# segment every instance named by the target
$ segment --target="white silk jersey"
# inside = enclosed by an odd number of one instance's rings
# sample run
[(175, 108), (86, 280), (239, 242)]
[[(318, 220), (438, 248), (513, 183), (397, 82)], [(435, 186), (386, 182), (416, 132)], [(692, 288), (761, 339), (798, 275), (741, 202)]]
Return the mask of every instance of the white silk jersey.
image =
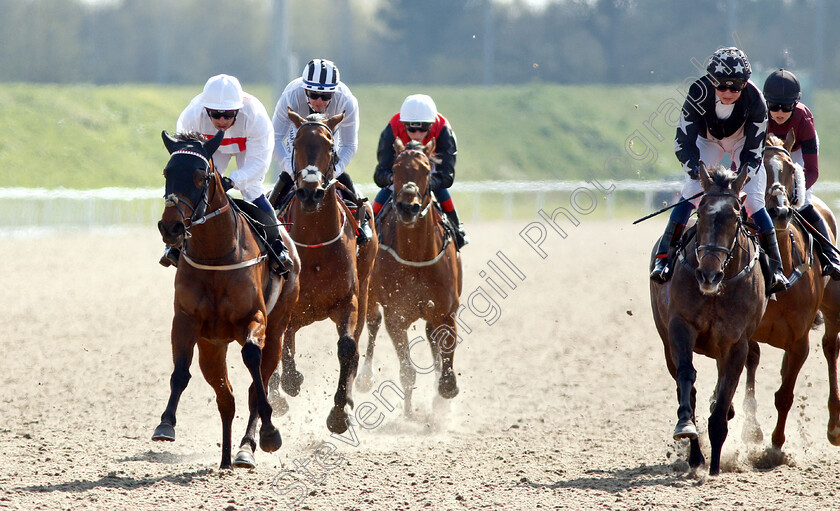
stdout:
[[(251, 94), (243, 93), (244, 105), (239, 111), (233, 125), (225, 131), (225, 135), (219, 147), (212, 156), (215, 167), (223, 175), (230, 160), (235, 156), (237, 168), (228, 176), (246, 201), (252, 201), (264, 193), (263, 183), (269, 168), (274, 147), (274, 133), (272, 124), (265, 108), (259, 100)], [(176, 127), (178, 132), (197, 131), (207, 139), (212, 138), (217, 132), (203, 106), (200, 93), (190, 103), (179, 116)]]
[[(277, 103), (272, 120), (275, 134), (274, 157), (282, 172), (293, 175), (293, 167), (291, 159), (292, 144), (296, 135), (296, 128), (288, 116), (288, 107), (305, 118), (312, 113), (306, 96), (302, 78), (297, 78), (288, 84)], [(334, 142), (338, 159), (334, 175), (335, 178), (343, 173), (357, 151), (358, 145), (358, 102), (350, 90), (343, 82), (339, 82), (324, 114), (328, 118), (342, 113), (346, 114), (334, 131)]]

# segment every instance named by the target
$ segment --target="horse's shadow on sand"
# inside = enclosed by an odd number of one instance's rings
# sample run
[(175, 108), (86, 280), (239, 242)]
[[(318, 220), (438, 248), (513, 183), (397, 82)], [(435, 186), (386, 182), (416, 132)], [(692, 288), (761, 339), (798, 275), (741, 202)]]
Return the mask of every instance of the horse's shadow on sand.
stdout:
[(592, 473), (593, 477), (583, 477), (553, 482), (543, 482), (533, 481), (524, 476), (518, 484), (535, 488), (546, 488), (551, 489), (570, 488), (598, 490), (613, 493), (620, 493), (631, 489), (643, 487), (664, 486), (680, 487), (685, 485), (690, 476), (684, 471), (675, 469), (673, 463), (654, 465), (641, 465), (637, 467), (620, 469), (613, 471), (595, 469), (586, 471), (587, 475)]
[[(152, 477), (134, 477), (127, 475), (121, 475), (113, 471), (97, 480), (75, 480), (52, 484), (35, 485), (15, 488), (19, 490), (40, 493), (57, 492), (84, 492), (99, 488), (117, 488), (125, 490), (132, 490), (152, 486), (159, 482), (164, 481), (182, 486), (190, 486), (194, 481), (205, 479), (217, 471), (207, 468), (187, 472), (175, 473)], [(170, 464), (182, 462), (182, 457), (166, 453), (156, 453), (151, 450), (138, 455), (122, 459), (117, 461), (143, 461)]]

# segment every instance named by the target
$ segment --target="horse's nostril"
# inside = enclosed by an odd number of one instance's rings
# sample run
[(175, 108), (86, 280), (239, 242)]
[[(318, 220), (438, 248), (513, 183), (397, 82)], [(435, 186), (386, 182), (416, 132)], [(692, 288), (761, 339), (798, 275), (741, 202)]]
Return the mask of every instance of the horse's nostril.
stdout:
[(419, 204), (413, 203), (410, 208), (411, 214), (415, 215), (419, 213), (420, 211), (420, 204)]
[(299, 201), (300, 200), (305, 200), (307, 196), (307, 194), (306, 190), (302, 188), (298, 188), (295, 193)]
[(322, 201), (325, 195), (325, 190), (321, 189), (316, 189), (313, 195), (313, 199), (316, 201)]

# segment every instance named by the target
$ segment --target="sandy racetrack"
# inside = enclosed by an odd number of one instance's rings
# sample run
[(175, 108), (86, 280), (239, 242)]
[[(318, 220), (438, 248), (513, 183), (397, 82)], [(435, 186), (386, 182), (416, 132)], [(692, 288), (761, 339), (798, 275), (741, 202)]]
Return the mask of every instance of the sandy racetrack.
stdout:
[[(154, 443), (149, 439), (166, 404), (172, 362), (169, 345), (173, 271), (157, 265), (162, 245), (154, 228), (115, 232), (0, 239), (4, 260), (0, 326), (2, 395), (0, 509), (200, 509), (227, 510), (300, 508), (316, 510), (515, 509), (837, 509), (840, 480), (840, 451), (825, 440), (827, 375), (817, 330), (812, 334), (812, 350), (797, 384), (796, 399), (788, 424), (785, 457), (777, 464), (765, 451), (775, 416), (772, 396), (778, 386), (781, 352), (764, 346), (758, 389), (758, 415), (766, 441), (753, 447), (740, 441), (742, 388), (735, 397), (736, 412), (724, 450), (721, 476), (713, 478), (688, 473), (684, 448), (670, 439), (676, 419), (676, 400), (648, 303), (647, 256), (663, 223), (585, 220), (564, 239), (548, 229), (544, 260), (518, 236), (529, 221), (469, 225), (473, 243), (464, 250), (464, 304), (472, 293), (483, 290), (497, 302), (494, 307), (477, 295), (461, 319), (469, 328), (454, 356), (461, 392), (451, 403), (434, 399), (432, 375), (418, 376), (414, 418), (403, 418), (398, 397), (388, 394), (398, 409), (389, 411), (370, 394), (356, 394), (356, 401), (380, 405), (381, 423), (369, 429), (355, 427), (356, 438), (332, 439), (325, 426), (338, 371), (335, 328), (326, 322), (304, 329), (298, 335), (298, 367), (306, 377), (300, 396), (288, 400), (290, 412), (276, 420), (285, 444), (277, 453), (256, 453), (257, 470), (219, 471), (221, 426), (213, 394), (194, 362), (191, 382), (180, 403), (176, 443)], [(244, 431), (248, 378), (237, 347), (227, 357), (238, 406), (233, 432), (236, 446)], [(399, 382), (396, 357), (384, 329), (380, 332), (376, 360), (377, 384)], [(704, 432), (715, 366), (702, 358), (698, 366), (699, 425)], [(508, 297), (502, 298), (484, 278), (495, 275), (488, 266), (490, 259), (500, 266), (498, 250), (524, 275), (524, 281), (507, 272), (516, 289), (493, 277)], [(315, 460), (324, 441), (335, 445), (335, 453)], [(419, 364), (428, 358), (425, 350), (417, 350)]]

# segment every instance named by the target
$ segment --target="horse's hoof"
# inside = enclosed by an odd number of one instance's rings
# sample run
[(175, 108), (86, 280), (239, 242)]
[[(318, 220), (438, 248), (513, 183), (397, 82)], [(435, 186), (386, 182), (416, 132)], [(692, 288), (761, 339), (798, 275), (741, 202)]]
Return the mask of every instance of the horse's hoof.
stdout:
[(267, 399), (272, 408), (272, 417), (279, 417), (284, 415), (288, 412), (290, 408), (287, 401), (279, 392), (275, 391), (270, 391)]
[(835, 446), (840, 446), (840, 426), (835, 426), (833, 427), (829, 426), (827, 433), (827, 437), (830, 443)]
[(327, 421), (327, 425), (330, 432), (338, 434), (343, 434), (348, 429), (347, 422), (348, 418), (343, 408), (334, 407), (329, 414)]
[(174, 427), (170, 424), (166, 423), (162, 423), (156, 428), (151, 440), (158, 441), (169, 441), (171, 442), (175, 440), (175, 431)]
[(280, 432), (273, 426), (265, 427), (265, 426), (260, 429), (260, 448), (266, 452), (273, 452), (279, 449), (282, 444), (282, 440)]
[(697, 430), (694, 424), (690, 421), (686, 422), (680, 422), (676, 427), (673, 436), (674, 440), (687, 439), (693, 440), (698, 438)]
[(457, 396), (459, 392), (456, 381), (454, 376), (447, 377), (443, 376), (440, 380), (438, 389), (439, 393), (442, 397), (447, 399), (451, 399)]
[(368, 369), (367, 370), (368, 366), (365, 366), (360, 372), (358, 376), (356, 377), (355, 386), (358, 391), (365, 393), (371, 392), (373, 385), (373, 380), (372, 371)]
[(256, 467), (255, 460), (252, 452), (249, 449), (241, 448), (237, 454), (233, 462), (233, 466), (239, 468), (243, 468), (252, 469)]
[(287, 395), (294, 397), (298, 395), (300, 391), (301, 385), (304, 379), (303, 374), (296, 370), (288, 373), (284, 372), (281, 378), (281, 384), (284, 391)]

